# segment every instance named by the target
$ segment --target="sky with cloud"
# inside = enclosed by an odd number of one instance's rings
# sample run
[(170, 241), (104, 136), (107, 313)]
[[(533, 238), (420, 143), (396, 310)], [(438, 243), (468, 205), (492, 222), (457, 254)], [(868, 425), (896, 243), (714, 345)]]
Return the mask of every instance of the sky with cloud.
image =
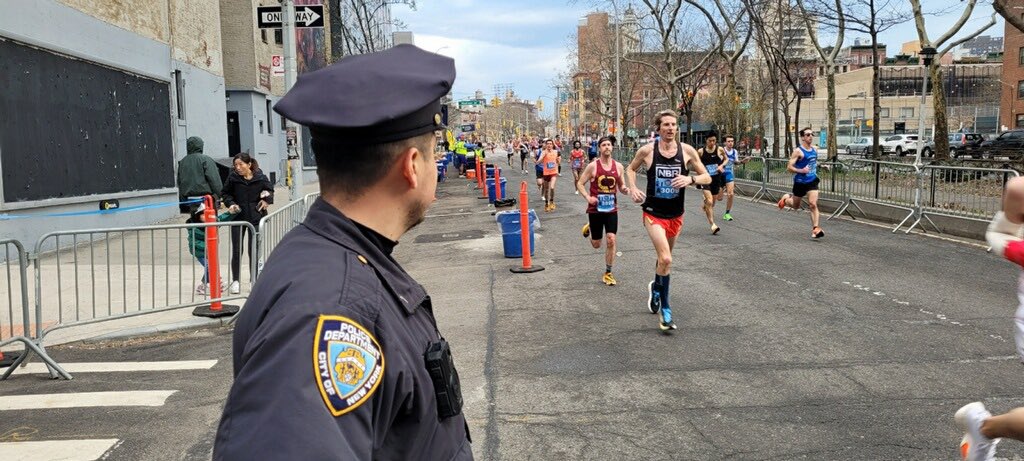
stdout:
[[(568, 68), (568, 45), (581, 18), (596, 10), (592, 1), (538, 0), (418, 0), (416, 11), (404, 6), (393, 6), (391, 15), (406, 25), (405, 29), (413, 32), (418, 47), (455, 58), (458, 76), (452, 93), (457, 100), (472, 97), (474, 91), (482, 90), (487, 98), (494, 96), (494, 85), (510, 84), (520, 97), (527, 100), (555, 96), (554, 79)], [(889, 55), (894, 54), (902, 43), (918, 39), (912, 20), (881, 35), (880, 40), (888, 45)], [(927, 16), (926, 21), (930, 37), (934, 40), (957, 20), (962, 10), (954, 10), (942, 15)], [(964, 29), (972, 31), (986, 22), (992, 10), (990, 5), (981, 2)], [(1003, 36), (1002, 19), (985, 34)], [(848, 46), (856, 38), (867, 39), (859, 34), (848, 35), (845, 42)], [(934, 0), (924, 0), (926, 13)], [(545, 104), (545, 112), (551, 113), (549, 98)]]

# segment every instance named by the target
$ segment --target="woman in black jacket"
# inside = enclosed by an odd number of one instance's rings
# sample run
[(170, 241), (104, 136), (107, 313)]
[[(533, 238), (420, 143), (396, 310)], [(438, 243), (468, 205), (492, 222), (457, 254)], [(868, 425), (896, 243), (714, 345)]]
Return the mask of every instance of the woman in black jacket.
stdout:
[[(229, 175), (223, 187), (221, 195), (225, 204), (232, 212), (236, 213), (233, 220), (249, 222), (258, 229), (258, 224), (262, 217), (266, 216), (268, 206), (273, 203), (273, 186), (269, 180), (259, 169), (257, 161), (245, 152), (235, 156), (233, 161), (234, 169)], [(240, 263), (243, 246), (243, 240), (249, 232), (248, 228), (242, 227), (231, 227), (231, 272), (232, 280), (229, 290), (231, 294), (240, 294)], [(258, 236), (248, 235), (248, 252), (251, 264), (254, 241)]]

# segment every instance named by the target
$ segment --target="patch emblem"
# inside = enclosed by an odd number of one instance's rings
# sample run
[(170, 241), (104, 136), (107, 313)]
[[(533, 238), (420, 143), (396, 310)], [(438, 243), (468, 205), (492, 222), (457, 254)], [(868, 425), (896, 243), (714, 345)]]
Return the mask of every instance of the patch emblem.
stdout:
[(434, 117), (434, 121), (435, 125), (441, 125), (442, 119), (442, 117), (440, 113), (435, 113)]
[(340, 416), (355, 409), (370, 398), (382, 380), (385, 362), (380, 346), (373, 335), (352, 319), (340, 316), (321, 315), (317, 326), (313, 354), (315, 375), (320, 392), (328, 408), (334, 416)]

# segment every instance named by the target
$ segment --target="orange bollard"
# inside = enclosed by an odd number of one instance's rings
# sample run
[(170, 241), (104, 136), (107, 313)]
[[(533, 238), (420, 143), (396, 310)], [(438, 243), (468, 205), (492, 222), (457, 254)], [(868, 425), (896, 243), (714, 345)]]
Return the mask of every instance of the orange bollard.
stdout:
[(501, 180), (500, 173), (500, 169), (496, 164), (494, 168), (495, 172), (494, 174), (495, 188), (495, 203), (499, 200), (503, 200), (503, 196), (502, 191), (500, 180)]
[(532, 261), (530, 239), (530, 228), (528, 204), (528, 186), (527, 181), (522, 181), (519, 196), (520, 210), (521, 232), (522, 267), (514, 267), (509, 270), (514, 273), (529, 273), (538, 272), (545, 269), (541, 266), (536, 266), (532, 265)]
[[(206, 240), (206, 254), (211, 298), (216, 300), (209, 305), (199, 306), (193, 311), (193, 315), (214, 318), (233, 315), (239, 311), (239, 307), (234, 305), (223, 305), (219, 298), (222, 296), (219, 269), (218, 246), (219, 239), (217, 227), (211, 226), (205, 228)], [(208, 223), (217, 223), (216, 209), (212, 195), (205, 195), (204, 200), (204, 207), (203, 222)]]
[(487, 200), (488, 198), (486, 187), (486, 171), (485, 166), (480, 160), (479, 156), (476, 157), (477, 165), (477, 183), (478, 187), (481, 191), (481, 196), (477, 198)]

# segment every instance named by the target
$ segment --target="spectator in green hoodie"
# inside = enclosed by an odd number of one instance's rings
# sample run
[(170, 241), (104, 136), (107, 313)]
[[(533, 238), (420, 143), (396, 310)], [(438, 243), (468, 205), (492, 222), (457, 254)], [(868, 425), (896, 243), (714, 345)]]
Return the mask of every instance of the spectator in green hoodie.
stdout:
[[(206, 195), (213, 195), (216, 204), (218, 196), (223, 187), (216, 163), (212, 158), (203, 153), (204, 143), (200, 137), (193, 136), (187, 139), (186, 144), (187, 155), (178, 163), (177, 184), (179, 191), (179, 201), (185, 201), (189, 197), (194, 197)], [(194, 205), (190, 207), (182, 206), (182, 213), (190, 213), (196, 209), (199, 205)]]

